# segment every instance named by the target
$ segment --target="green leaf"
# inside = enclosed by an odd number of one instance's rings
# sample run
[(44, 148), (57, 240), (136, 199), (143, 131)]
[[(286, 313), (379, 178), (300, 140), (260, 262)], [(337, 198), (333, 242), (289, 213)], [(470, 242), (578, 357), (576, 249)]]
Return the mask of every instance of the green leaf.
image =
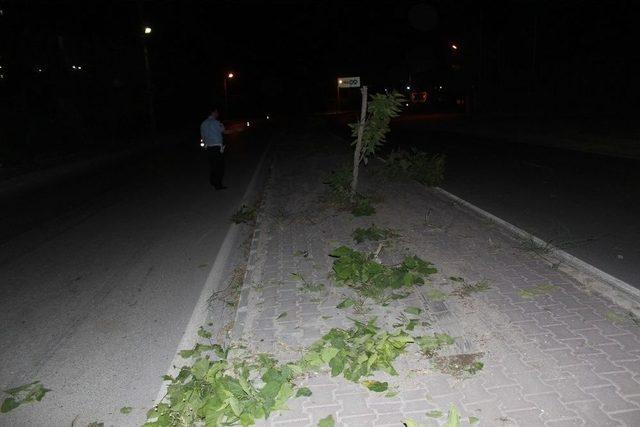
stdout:
[(449, 411), (448, 416), (447, 427), (459, 427), (460, 425), (460, 419), (458, 411), (455, 405), (452, 404)]
[(0, 413), (6, 413), (20, 406), (20, 403), (16, 401), (13, 397), (9, 397), (4, 400), (0, 408)]
[(468, 419), (469, 424), (474, 424), (478, 422), (479, 420), (479, 418), (474, 416), (469, 416)]
[(444, 415), (442, 411), (438, 410), (433, 410), (426, 413), (426, 416), (434, 418), (439, 418), (443, 416)]
[(278, 320), (283, 318), (287, 316), (287, 312), (285, 312), (287, 311), (280, 313), (277, 318), (276, 320)]
[(341, 309), (347, 308), (352, 306), (355, 304), (355, 300), (354, 300), (350, 298), (346, 298), (340, 303), (336, 306), (336, 308)]
[(343, 372), (344, 367), (345, 363), (345, 357), (343, 356), (337, 356), (330, 360), (329, 365), (331, 368), (331, 374), (333, 378)]
[(6, 390), (4, 391), (11, 396), (5, 399), (0, 407), (0, 413), (8, 412), (23, 404), (41, 400), (50, 390), (43, 387), (39, 381), (34, 381), (34, 382), (21, 385), (17, 387)]
[(410, 319), (408, 323), (406, 324), (405, 329), (409, 331), (413, 331), (418, 322), (418, 320), (416, 319)]
[(327, 363), (337, 355), (339, 351), (338, 349), (331, 347), (326, 347), (322, 349), (321, 354), (321, 359), (326, 363)]
[(319, 421), (317, 427), (334, 427), (335, 423), (335, 422), (332, 415), (330, 415), (320, 420)]
[(233, 414), (237, 417), (238, 417), (242, 414), (243, 410), (243, 409), (240, 403), (235, 397), (231, 396), (227, 400), (232, 410)]
[(210, 339), (212, 336), (211, 332), (207, 331), (201, 326), (200, 327), (197, 333), (198, 335), (199, 336), (203, 338)]
[(362, 384), (370, 390), (376, 392), (383, 392), (387, 390), (388, 388), (388, 383), (386, 382), (382, 382), (371, 380), (367, 380), (362, 382)]
[(412, 419), (408, 419), (408, 420), (403, 421), (404, 426), (407, 427), (420, 427), (420, 425), (416, 421)]
[(128, 406), (125, 406), (119, 409), (120, 413), (125, 414), (130, 414), (133, 408)]
[(408, 307), (404, 309), (404, 312), (414, 315), (420, 315), (422, 311), (422, 309), (417, 307)]
[(188, 359), (188, 358), (200, 356), (202, 352), (207, 351), (214, 350), (216, 347), (212, 345), (197, 343), (193, 349), (180, 351), (179, 353), (182, 358)]
[(273, 408), (274, 410), (281, 409), (289, 398), (293, 396), (293, 388), (292, 384), (288, 382), (284, 382), (281, 387), (275, 399), (275, 403)]
[(296, 393), (296, 397), (307, 397), (312, 395), (312, 392), (309, 388), (305, 387), (301, 387), (303, 388), (299, 388)]

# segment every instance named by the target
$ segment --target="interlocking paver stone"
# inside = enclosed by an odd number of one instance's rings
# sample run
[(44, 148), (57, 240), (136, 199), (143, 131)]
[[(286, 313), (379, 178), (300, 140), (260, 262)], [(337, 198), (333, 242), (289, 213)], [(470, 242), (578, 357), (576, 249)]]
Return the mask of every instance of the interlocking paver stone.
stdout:
[[(485, 367), (474, 375), (438, 372), (438, 364), (419, 353), (413, 344), (393, 363), (400, 375), (377, 374), (372, 378), (389, 383), (392, 396), (373, 392), (340, 376), (333, 378), (326, 368), (320, 368), (297, 381), (312, 390), (312, 396), (290, 400), (289, 410), (279, 411), (257, 425), (316, 425), (319, 419), (332, 414), (338, 425), (357, 426), (399, 425), (409, 417), (426, 424), (428, 410), (446, 411), (454, 403), (465, 421), (470, 414), (480, 418), (480, 426), (516, 425), (521, 426), (640, 425), (640, 334), (634, 322), (609, 320), (607, 312), (623, 311), (598, 294), (584, 292), (584, 286), (533, 254), (520, 249), (520, 242), (506, 234), (502, 229), (459, 206), (441, 194), (411, 181), (380, 179), (364, 170), (359, 189), (377, 200), (374, 216), (358, 218), (337, 209), (326, 197), (325, 176), (349, 156), (347, 143), (321, 131), (299, 132), (283, 136), (274, 149), (274, 161), (259, 213), (239, 309), (243, 321), (236, 324), (232, 338), (259, 352), (266, 352), (283, 361), (299, 360), (305, 349), (333, 327), (348, 328), (353, 324), (349, 317), (365, 320), (376, 315), (379, 326), (392, 331), (406, 306), (422, 306), (421, 320), (430, 324), (412, 335), (440, 332), (454, 336), (455, 344), (441, 349), (439, 355), (478, 354)], [(357, 296), (350, 288), (338, 288), (330, 275), (333, 261), (327, 254), (341, 244), (363, 251), (376, 251), (377, 243), (355, 244), (350, 235), (355, 228), (373, 224), (394, 229), (401, 236), (386, 243), (379, 255), (381, 263), (396, 263), (412, 253), (433, 263), (438, 269), (426, 286), (414, 286), (411, 296), (382, 305), (366, 299), (361, 310), (335, 308), (347, 296)], [(448, 278), (461, 276), (468, 284), (487, 279), (491, 289), (463, 297), (449, 294), (461, 286)], [(520, 292), (545, 283), (554, 285), (554, 290), (530, 300)], [(310, 291), (290, 273), (298, 273), (311, 283), (324, 283), (324, 288)], [(447, 416), (429, 420), (434, 425), (444, 425)], [(444, 300), (433, 300), (434, 289), (444, 295)]]

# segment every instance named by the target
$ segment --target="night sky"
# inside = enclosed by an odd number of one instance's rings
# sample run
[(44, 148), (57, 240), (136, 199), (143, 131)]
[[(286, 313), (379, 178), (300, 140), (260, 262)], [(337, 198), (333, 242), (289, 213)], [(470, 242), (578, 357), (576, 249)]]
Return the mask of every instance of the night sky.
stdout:
[[(229, 98), (236, 116), (253, 116), (271, 112), (320, 112), (334, 109), (336, 77), (358, 75), (374, 90), (412, 86), (430, 91), (441, 85), (450, 98), (470, 96), (475, 110), (573, 114), (585, 112), (616, 113), (638, 109), (640, 50), (633, 44), (640, 38), (635, 19), (638, 15), (637, 2), (541, 1), (512, 0), (490, 1), (390, 1), (372, 2), (334, 1), (128, 1), (0, 1), (0, 50), (3, 139), (15, 147), (33, 143), (44, 135), (57, 135), (68, 143), (89, 132), (116, 138), (141, 132), (147, 110), (143, 42), (147, 45), (154, 105), (161, 128), (197, 122), (211, 104), (222, 104), (224, 75), (231, 70), (236, 76), (229, 84)], [(343, 95), (346, 106), (357, 97), (347, 90)], [(153, 32), (145, 38), (141, 31), (148, 24)]]

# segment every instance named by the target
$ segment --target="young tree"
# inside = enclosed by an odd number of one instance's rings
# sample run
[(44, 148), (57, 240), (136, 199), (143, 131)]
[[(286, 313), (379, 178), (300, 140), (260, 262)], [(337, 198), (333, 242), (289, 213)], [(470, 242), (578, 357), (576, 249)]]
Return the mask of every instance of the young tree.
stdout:
[(351, 186), (351, 200), (354, 201), (357, 189), (359, 170), (359, 166), (361, 162), (367, 163), (369, 157), (373, 156), (378, 148), (386, 141), (386, 136), (390, 129), (389, 127), (391, 119), (399, 115), (402, 103), (406, 101), (403, 96), (397, 92), (389, 94), (374, 94), (368, 100), (367, 86), (361, 87), (362, 99), (360, 121), (349, 125), (352, 131), (352, 135), (355, 139), (353, 143), (355, 146), (354, 153), (353, 172)]

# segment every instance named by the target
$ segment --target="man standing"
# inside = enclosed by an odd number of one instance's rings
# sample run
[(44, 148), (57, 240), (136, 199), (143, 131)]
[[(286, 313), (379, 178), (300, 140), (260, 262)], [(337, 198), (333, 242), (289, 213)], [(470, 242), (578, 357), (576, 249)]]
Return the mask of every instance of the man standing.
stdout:
[(228, 188), (223, 185), (223, 179), (225, 166), (224, 159), (224, 149), (225, 145), (223, 139), (223, 134), (229, 134), (233, 132), (225, 130), (224, 125), (218, 120), (219, 114), (217, 107), (213, 107), (209, 117), (203, 121), (200, 127), (202, 141), (206, 150), (210, 168), (210, 184), (217, 190), (222, 190)]

